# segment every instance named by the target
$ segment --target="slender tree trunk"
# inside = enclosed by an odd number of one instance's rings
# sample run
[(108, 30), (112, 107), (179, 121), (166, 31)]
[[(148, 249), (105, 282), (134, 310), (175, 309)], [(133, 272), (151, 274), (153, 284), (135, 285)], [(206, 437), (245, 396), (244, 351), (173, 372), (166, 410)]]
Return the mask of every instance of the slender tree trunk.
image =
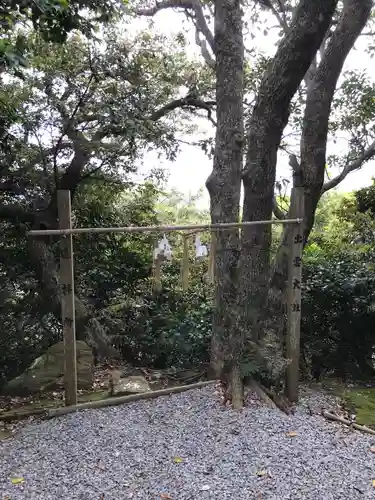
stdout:
[[(322, 42), (336, 8), (337, 0), (301, 0), (296, 10), (289, 30), (281, 43), (270, 68), (261, 84), (251, 120), (249, 135), (249, 144), (243, 177), (244, 195), (243, 221), (263, 220), (270, 220), (272, 216), (277, 153), (283, 131), (288, 121), (290, 103)], [(271, 226), (258, 226), (247, 227), (242, 231), (241, 272), (240, 286), (238, 298), (239, 302), (241, 329), (255, 341), (257, 341), (259, 332), (258, 324), (268, 296), (271, 232)]]
[[(334, 92), (345, 61), (354, 44), (364, 27), (370, 15), (372, 6), (372, 0), (345, 0), (343, 10), (337, 26), (328, 43), (321, 61), (311, 81), (305, 107), (301, 144), (301, 162), (298, 166), (297, 159), (292, 157), (291, 166), (300, 172), (305, 190), (305, 214), (304, 235), (306, 243), (313, 227), (316, 209), (322, 193), (325, 172), (327, 139), (329, 119)], [(288, 247), (286, 243), (288, 239), (288, 227), (286, 227), (277, 253), (271, 278), (268, 300), (269, 309), (272, 313), (272, 329), (281, 337), (285, 330), (285, 317), (281, 313), (287, 278)]]
[(373, 4), (372, 0), (344, 0), (344, 7), (337, 27), (328, 43), (325, 53), (314, 78), (314, 84), (308, 96), (305, 109), (301, 145), (301, 170), (305, 187), (305, 233), (306, 239), (310, 233), (314, 223), (316, 207), (320, 198), (323, 186), (326, 160), (326, 151), (329, 119), (334, 92), (345, 61), (354, 44), (364, 27), (370, 15)]
[[(210, 195), (211, 223), (218, 223), (238, 221), (241, 183), (243, 133), (243, 57), (244, 53), (242, 27), (242, 13), (240, 0), (218, 0), (215, 4), (215, 42), (216, 64), (216, 92), (217, 114), (216, 145), (212, 172), (207, 180), (206, 185)], [(243, 400), (239, 361), (240, 361), (239, 350), (241, 343), (238, 332), (235, 309), (238, 282), (237, 275), (239, 251), (239, 243), (238, 230), (216, 232), (215, 272), (215, 308), (214, 312), (211, 362), (212, 368), (216, 376), (226, 380), (229, 384), (233, 405), (241, 408)]]

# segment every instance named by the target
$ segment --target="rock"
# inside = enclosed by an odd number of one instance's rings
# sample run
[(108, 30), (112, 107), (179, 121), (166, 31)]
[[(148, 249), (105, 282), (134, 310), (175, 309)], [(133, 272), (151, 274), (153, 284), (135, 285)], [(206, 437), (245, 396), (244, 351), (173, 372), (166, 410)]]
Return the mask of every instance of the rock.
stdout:
[[(50, 347), (44, 354), (34, 360), (31, 366), (20, 375), (6, 384), (3, 393), (21, 396), (46, 391), (59, 389), (63, 387), (64, 367), (64, 342), (58, 342)], [(83, 341), (76, 341), (77, 361), (77, 383), (78, 389), (91, 389), (93, 382), (93, 360), (92, 349)]]
[(121, 395), (141, 393), (147, 392), (151, 390), (150, 386), (145, 377), (136, 375), (137, 376), (130, 376), (122, 378), (118, 380), (114, 381), (113, 385), (111, 388), (111, 395), (116, 396)]

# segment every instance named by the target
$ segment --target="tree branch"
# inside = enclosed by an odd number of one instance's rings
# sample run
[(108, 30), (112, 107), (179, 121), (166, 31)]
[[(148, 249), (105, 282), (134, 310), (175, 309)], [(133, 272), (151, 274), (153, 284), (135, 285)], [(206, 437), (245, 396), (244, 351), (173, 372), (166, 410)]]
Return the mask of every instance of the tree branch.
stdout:
[(163, 1), (156, 2), (154, 6), (149, 8), (139, 8), (135, 10), (135, 14), (142, 16), (152, 17), (160, 11), (171, 8), (193, 9), (193, 2), (188, 0), (161, 0)]
[(338, 175), (324, 184), (322, 190), (322, 194), (335, 187), (344, 180), (349, 173), (362, 167), (364, 163), (372, 159), (375, 155), (375, 140), (363, 153), (350, 163), (348, 163)]
[(21, 195), (25, 194), (26, 189), (34, 187), (32, 183), (25, 179), (21, 177), (17, 178), (15, 175), (11, 175), (8, 179), (0, 182), (0, 192), (11, 192), (12, 194)]
[(246, 165), (242, 176), (245, 182), (257, 184), (263, 176), (254, 176), (254, 171), (261, 168), (268, 164), (267, 169), (270, 181), (273, 187), (276, 162), (276, 152), (279, 146), (282, 133), (288, 121), (290, 110), (290, 103), (297, 89), (324, 37), (337, 4), (337, 0), (314, 1), (302, 0), (298, 5), (290, 28), (282, 40), (265, 76), (262, 81), (252, 115), (249, 136), (249, 146)]
[(280, 220), (282, 220), (286, 218), (286, 214), (280, 207), (277, 202), (276, 197), (274, 197), (273, 200), (273, 212), (276, 218)]
[[(58, 185), (59, 180), (58, 179), (58, 173), (57, 158), (58, 152), (64, 136), (68, 133), (71, 126), (74, 120), (74, 119), (80, 108), (84, 106), (85, 102), (89, 89), (94, 77), (94, 73), (91, 73), (85, 88), (82, 94), (79, 98), (73, 111), (68, 120), (64, 120), (64, 127), (62, 132), (57, 142), (54, 153), (53, 164), (55, 180), (56, 190)], [(57, 106), (61, 113), (62, 117), (64, 117), (61, 106)]]
[(283, 6), (280, 0), (277, 3), (281, 13), (278, 12), (277, 8), (273, 5), (271, 1), (269, 2), (268, 7), (276, 18), (279, 25), (284, 31), (285, 32), (287, 31), (289, 27), (286, 18), (285, 12), (283, 8)]
[(212, 107), (217, 103), (214, 101), (203, 101), (199, 99), (192, 97), (188, 95), (184, 98), (174, 100), (162, 107), (155, 111), (149, 118), (149, 120), (155, 121), (163, 117), (169, 113), (169, 112), (179, 108), (190, 107), (202, 109), (207, 110), (209, 119), (211, 119)]
[(26, 223), (33, 223), (35, 219), (35, 214), (32, 212), (30, 212), (17, 205), (11, 204), (0, 204), (0, 219), (7, 220), (16, 221)]
[[(204, 14), (202, 5), (199, 0), (163, 0), (155, 3), (153, 7), (141, 9), (136, 9), (135, 11), (138, 15), (151, 17), (162, 10), (170, 8), (177, 8), (194, 11), (195, 16), (195, 25), (198, 32), (201, 32), (214, 54), (216, 54), (214, 37), (207, 24)], [(208, 64), (212, 67), (213, 60), (212, 58), (206, 59), (208, 53), (207, 48), (204, 43), (204, 49), (202, 45), (202, 41), (198, 38), (199, 41), (198, 46), (201, 48), (202, 54)]]
[[(189, 108), (187, 107), (202, 109), (206, 110), (208, 114), (208, 117), (213, 124), (217, 126), (212, 117), (212, 107), (216, 105), (216, 101), (204, 101), (187, 95), (186, 97), (173, 100), (169, 103), (155, 111), (150, 115), (142, 118), (145, 120), (156, 121), (165, 116), (172, 111), (181, 108)], [(88, 143), (90, 144), (100, 140), (109, 135), (120, 136), (124, 133), (124, 126), (115, 126), (111, 125), (104, 128), (94, 136), (94, 140)]]
[(207, 41), (211, 49), (214, 54), (216, 54), (214, 37), (207, 24), (204, 14), (202, 6), (199, 0), (193, 0), (193, 8), (196, 18), (196, 28), (200, 31)]
[[(48, 168), (47, 156), (48, 156), (45, 152), (43, 148), (43, 146), (38, 133), (34, 131), (34, 135), (36, 139), (38, 144), (39, 154), (42, 165), (43, 171), (45, 178), (45, 183), (47, 190), (50, 195), (53, 191), (53, 186), (49, 175)], [(54, 148), (53, 154), (57, 156), (56, 148)], [(61, 143), (60, 145), (60, 150), (61, 148)]]
[(86, 145), (91, 143), (85, 139), (88, 142), (83, 145), (82, 142), (78, 142), (78, 141), (74, 143), (75, 149), (75, 153), (73, 158), (70, 164), (60, 179), (58, 185), (55, 189), (66, 190), (70, 190), (73, 195), (81, 178), (82, 171), (87, 164), (90, 158), (91, 154), (91, 149)]
[[(70, 116), (66, 113), (62, 102), (54, 103), (63, 118), (63, 131), (55, 147), (48, 150), (44, 153), (44, 157), (52, 154), (55, 166), (58, 152), (70, 146), (74, 151), (74, 156), (69, 165), (59, 180), (57, 188), (70, 190), (73, 194), (78, 184), (82, 178), (82, 172), (91, 157), (92, 151), (96, 148), (102, 148), (115, 151), (121, 149), (121, 145), (113, 144), (108, 144), (100, 142), (107, 136), (110, 135), (120, 136), (124, 134), (124, 126), (112, 126), (104, 127), (93, 135), (92, 141), (86, 138), (84, 134), (74, 126), (75, 119), (79, 108), (83, 106), (92, 80), (92, 74), (82, 95)], [(156, 121), (175, 109), (189, 107), (207, 110), (209, 120), (216, 126), (216, 124), (212, 116), (212, 109), (216, 102), (214, 101), (204, 101), (187, 94), (186, 97), (174, 100), (158, 109), (150, 115), (142, 118), (144, 120)], [(63, 141), (63, 137), (67, 135), (72, 144)], [(54, 205), (54, 196), (52, 196), (52, 205)], [(91, 121), (97, 118), (92, 116)]]
[[(103, 144), (100, 142), (106, 135), (116, 135), (121, 136), (124, 132), (124, 127), (108, 127), (97, 132), (91, 141), (86, 138), (83, 133), (69, 126), (65, 132), (73, 144), (75, 152), (72, 161), (60, 179), (58, 185), (58, 189), (63, 189), (70, 190), (73, 195), (82, 177), (82, 171), (89, 161), (93, 148), (98, 147), (103, 147), (116, 150), (116, 145), (110, 144)], [(146, 120), (156, 121), (175, 109), (187, 107), (192, 107), (206, 110), (208, 113), (208, 118), (215, 124), (212, 115), (212, 107), (216, 104), (215, 101), (203, 101), (188, 95), (184, 98), (174, 100), (157, 110), (148, 117), (143, 118)], [(59, 148), (60, 150), (64, 143), (60, 143)], [(53, 198), (52, 204), (55, 204)]]
[(214, 69), (215, 67), (216, 62), (214, 58), (212, 57), (207, 48), (206, 41), (200, 39), (200, 31), (197, 25), (196, 26), (195, 41), (198, 47), (200, 48), (202, 56), (204, 59), (206, 63), (210, 68)]

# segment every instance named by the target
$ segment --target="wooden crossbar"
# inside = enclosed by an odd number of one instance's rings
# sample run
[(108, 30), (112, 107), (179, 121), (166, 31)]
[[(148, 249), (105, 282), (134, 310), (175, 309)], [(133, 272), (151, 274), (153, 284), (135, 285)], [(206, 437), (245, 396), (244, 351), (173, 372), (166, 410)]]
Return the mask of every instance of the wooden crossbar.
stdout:
[(170, 226), (166, 225), (154, 226), (133, 226), (121, 227), (99, 228), (79, 228), (43, 230), (32, 230), (28, 232), (28, 236), (43, 236), (50, 235), (61, 236), (77, 234), (84, 234), (91, 233), (95, 234), (112, 233), (143, 233), (162, 232), (185, 231), (195, 230), (200, 231), (217, 231), (229, 229), (240, 228), (257, 225), (265, 225), (280, 224), (284, 225), (289, 224), (301, 224), (303, 219), (297, 218), (295, 219), (287, 219), (281, 220), (275, 219), (263, 221), (253, 221), (233, 223), (204, 224), (188, 225), (182, 225)]

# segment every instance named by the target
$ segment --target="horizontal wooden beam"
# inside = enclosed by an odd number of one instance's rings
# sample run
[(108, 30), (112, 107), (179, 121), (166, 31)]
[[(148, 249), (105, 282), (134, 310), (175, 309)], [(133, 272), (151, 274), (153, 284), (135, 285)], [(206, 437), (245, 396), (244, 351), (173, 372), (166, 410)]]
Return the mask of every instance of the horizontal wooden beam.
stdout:
[(326, 411), (323, 411), (322, 414), (326, 419), (337, 422), (341, 423), (349, 427), (351, 427), (355, 429), (372, 435), (375, 435), (375, 430), (363, 425), (360, 425), (354, 422), (352, 422), (348, 420)]
[(285, 220), (271, 219), (273, 220), (230, 223), (206, 224), (169, 226), (165, 225), (155, 226), (133, 226), (121, 227), (99, 228), (80, 228), (64, 229), (42, 230), (32, 230), (28, 232), (28, 236), (44, 236), (51, 235), (60, 236), (76, 234), (85, 234), (124, 233), (151, 233), (181, 231), (189, 231), (193, 230), (200, 231), (217, 231), (259, 225), (265, 225), (280, 224), (284, 225), (289, 224), (301, 224), (303, 219), (283, 219)]
[(208, 380), (182, 386), (171, 387), (153, 391), (148, 391), (144, 393), (140, 393), (122, 396), (113, 397), (100, 400), (92, 401), (75, 405), (51, 409), (46, 409), (45, 418), (51, 418), (64, 415), (82, 410), (103, 408), (110, 406), (118, 405), (141, 400), (152, 399), (163, 396), (168, 396), (174, 394), (183, 392), (194, 389), (199, 389), (210, 385), (217, 384), (217, 380)]

